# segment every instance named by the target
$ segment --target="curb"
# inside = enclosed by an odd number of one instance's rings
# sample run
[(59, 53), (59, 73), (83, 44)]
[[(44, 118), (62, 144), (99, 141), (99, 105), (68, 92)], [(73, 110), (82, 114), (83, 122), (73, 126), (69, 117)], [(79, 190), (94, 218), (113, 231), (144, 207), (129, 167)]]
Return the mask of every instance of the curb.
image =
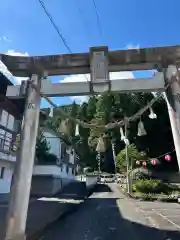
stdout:
[(88, 197), (89, 197), (93, 194), (94, 190), (96, 187), (95, 185), (93, 188), (88, 191), (87, 196), (84, 197), (83, 201), (76, 205), (76, 204), (71, 207), (70, 209), (66, 209), (59, 217), (56, 218), (58, 219), (53, 220), (50, 222), (45, 226), (40, 229), (31, 235), (27, 236), (27, 240), (36, 240), (41, 239), (43, 232), (47, 232), (50, 231), (53, 226), (53, 225), (69, 216), (69, 214), (76, 212), (88, 199)]

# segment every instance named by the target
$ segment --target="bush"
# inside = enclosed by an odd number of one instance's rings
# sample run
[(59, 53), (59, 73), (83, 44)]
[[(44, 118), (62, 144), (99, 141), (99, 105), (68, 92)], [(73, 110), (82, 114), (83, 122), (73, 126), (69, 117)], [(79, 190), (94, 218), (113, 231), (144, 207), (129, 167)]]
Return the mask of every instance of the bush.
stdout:
[(170, 187), (163, 183), (162, 181), (158, 180), (139, 180), (134, 184), (133, 189), (134, 189), (138, 192), (145, 193), (145, 194), (150, 193), (157, 193), (155, 194), (164, 193), (169, 193), (171, 191)]

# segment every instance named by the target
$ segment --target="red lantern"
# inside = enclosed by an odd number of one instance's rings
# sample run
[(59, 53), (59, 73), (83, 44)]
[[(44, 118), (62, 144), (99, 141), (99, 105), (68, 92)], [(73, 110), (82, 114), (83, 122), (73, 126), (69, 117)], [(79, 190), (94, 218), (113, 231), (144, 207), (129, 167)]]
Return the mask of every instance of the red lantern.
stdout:
[(171, 161), (171, 156), (170, 155), (166, 155), (165, 158), (166, 161)]
[(151, 161), (152, 165), (156, 165), (157, 164), (157, 160), (156, 159), (152, 159)]
[(145, 168), (147, 166), (147, 162), (144, 161), (142, 164)]

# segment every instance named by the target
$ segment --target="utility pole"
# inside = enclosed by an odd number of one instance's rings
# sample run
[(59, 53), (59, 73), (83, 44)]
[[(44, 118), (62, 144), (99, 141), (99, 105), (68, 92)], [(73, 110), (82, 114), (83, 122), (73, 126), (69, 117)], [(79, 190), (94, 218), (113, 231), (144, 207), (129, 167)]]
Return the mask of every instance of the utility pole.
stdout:
[[(33, 75), (27, 86), (26, 93), (26, 102), (24, 116), (24, 123), (22, 124), (20, 144), (20, 148), (19, 155), (17, 161), (15, 165), (12, 189), (11, 193), (9, 206), (7, 220), (7, 226), (6, 231), (5, 240), (26, 240), (26, 233), (25, 235), (26, 228), (26, 224), (31, 184), (34, 162), (35, 150), (39, 119), (40, 99), (40, 92), (41, 80), (38, 75)], [(33, 87), (31, 83), (33, 83), (36, 87), (36, 91)]]
[[(128, 144), (126, 140), (125, 143), (125, 154), (127, 166), (127, 174), (126, 172), (127, 176), (127, 193), (130, 194), (131, 192), (131, 187), (130, 172), (130, 165), (128, 153)], [(125, 123), (125, 139), (129, 139), (127, 137), (127, 120)]]
[(100, 177), (101, 171), (101, 153), (104, 153), (106, 151), (105, 146), (105, 144), (102, 136), (100, 137), (99, 137), (96, 149), (97, 153), (98, 168), (99, 177)]
[(101, 168), (101, 156), (100, 152), (97, 152), (97, 158), (98, 168), (98, 172), (100, 178)]
[(115, 144), (113, 140), (111, 140), (112, 150), (113, 158), (115, 170), (115, 175), (117, 173), (116, 164), (116, 155), (115, 148)]

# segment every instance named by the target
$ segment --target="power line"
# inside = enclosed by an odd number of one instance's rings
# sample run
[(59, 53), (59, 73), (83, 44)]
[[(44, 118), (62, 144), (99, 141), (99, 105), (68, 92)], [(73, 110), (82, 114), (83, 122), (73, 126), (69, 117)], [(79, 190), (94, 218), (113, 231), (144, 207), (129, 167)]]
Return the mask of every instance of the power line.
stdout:
[[(65, 117), (73, 121), (77, 124), (85, 128), (95, 128), (112, 129), (114, 128), (123, 126), (126, 122), (131, 122), (135, 121), (140, 118), (140, 116), (156, 102), (158, 98), (154, 98), (144, 107), (142, 108), (136, 113), (132, 116), (124, 120), (122, 120), (118, 122), (112, 122), (105, 125), (98, 126), (97, 124), (88, 123), (75, 118), (71, 116), (65, 112), (61, 109), (59, 109), (60, 114)], [(46, 8), (44, 3), (42, 0), (38, 0), (40, 4), (44, 10), (58, 34), (61, 39), (66, 47), (71, 54), (72, 52), (66, 41), (66, 40), (61, 33), (59, 29), (53, 20), (53, 19), (51, 15)], [(53, 107), (58, 107), (52, 100), (42, 94), (41, 93), (41, 97), (42, 97)], [(101, 31), (101, 27), (98, 13), (95, 0), (93, 0), (94, 7), (96, 12), (97, 20), (99, 24), (99, 28)], [(171, 82), (166, 85), (165, 88), (166, 89), (173, 83)], [(35, 85), (32, 86), (37, 90)], [(84, 75), (87, 80), (88, 82), (86, 75)]]
[(94, 7), (97, 20), (97, 22), (100, 34), (102, 37), (102, 30), (101, 26), (100, 19), (97, 8), (95, 0), (91, 0), (93, 1), (93, 5)]
[[(68, 44), (67, 40), (65, 38), (62, 34), (59, 28), (56, 24), (55, 21), (54, 21), (52, 16), (47, 9), (43, 1), (42, 0), (38, 0), (38, 1), (46, 14), (50, 21), (57, 33), (64, 45), (67, 49), (69, 52), (70, 53), (72, 53), (72, 51), (69, 45)], [(86, 75), (84, 75), (85, 78), (88, 83), (88, 79)]]
[(79, 14), (80, 15), (81, 15), (82, 22), (85, 24), (83, 24), (84, 28), (84, 31), (87, 32), (87, 35), (88, 41), (90, 36), (91, 38), (90, 31), (88, 31), (88, 22), (86, 18), (85, 20), (84, 14), (82, 13), (84, 13), (79, 3), (79, 0), (75, 0), (77, 8), (77, 10)]
[(42, 0), (38, 0), (38, 1), (46, 14), (50, 21), (56, 31), (58, 35), (62, 41), (64, 45), (67, 49), (69, 52), (70, 53), (72, 53), (72, 51), (67, 42), (65, 38), (62, 34), (59, 28), (56, 24), (55, 21), (54, 21), (52, 16), (48, 11), (43, 1)]

